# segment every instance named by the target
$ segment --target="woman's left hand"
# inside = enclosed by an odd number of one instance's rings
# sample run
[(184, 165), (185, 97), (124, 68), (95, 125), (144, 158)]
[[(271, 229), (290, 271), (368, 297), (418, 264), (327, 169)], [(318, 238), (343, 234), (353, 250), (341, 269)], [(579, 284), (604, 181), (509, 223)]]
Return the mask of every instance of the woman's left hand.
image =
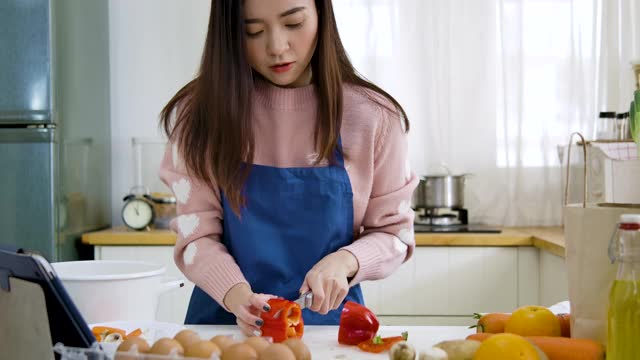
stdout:
[(326, 256), (317, 263), (306, 275), (303, 283), (300, 289), (301, 294), (311, 290), (313, 293), (313, 302), (310, 309), (324, 315), (330, 311), (338, 308), (346, 296), (349, 290), (348, 278), (354, 276), (358, 269), (358, 262), (354, 255), (348, 251), (344, 250), (340, 250)]

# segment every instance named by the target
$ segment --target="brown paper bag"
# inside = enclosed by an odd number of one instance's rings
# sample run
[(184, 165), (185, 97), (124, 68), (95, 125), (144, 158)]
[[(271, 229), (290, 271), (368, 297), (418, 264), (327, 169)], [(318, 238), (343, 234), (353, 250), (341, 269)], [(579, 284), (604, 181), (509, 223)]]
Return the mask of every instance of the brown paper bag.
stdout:
[(608, 246), (617, 225), (620, 215), (630, 213), (640, 213), (640, 207), (633, 207), (632, 205), (600, 204), (589, 205), (583, 208), (582, 204), (573, 204), (564, 207), (564, 236), (566, 244), (566, 259), (568, 274), (568, 286), (571, 311), (571, 333), (574, 338), (589, 338), (606, 344), (607, 316), (609, 291), (612, 284), (615, 279), (618, 265), (611, 262), (608, 255)]
[[(640, 205), (624, 204), (566, 204), (569, 189), (565, 189), (564, 223), (564, 237), (566, 245), (566, 261), (568, 273), (568, 286), (571, 311), (571, 335), (575, 338), (589, 338), (606, 344), (607, 332), (607, 318), (609, 291), (612, 284), (616, 277), (617, 265), (612, 263), (608, 255), (608, 247), (617, 226), (620, 215), (630, 213), (640, 213)], [(586, 160), (586, 148), (583, 137), (583, 149)], [(585, 175), (585, 193), (587, 184)]]

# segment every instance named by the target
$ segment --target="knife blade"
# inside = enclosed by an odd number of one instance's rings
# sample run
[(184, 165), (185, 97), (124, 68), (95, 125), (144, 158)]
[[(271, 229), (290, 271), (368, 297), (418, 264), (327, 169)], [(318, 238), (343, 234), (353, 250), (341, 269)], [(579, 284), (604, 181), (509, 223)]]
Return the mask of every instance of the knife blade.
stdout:
[(303, 309), (311, 306), (313, 301), (313, 293), (310, 291), (303, 293), (299, 298), (293, 301), (294, 302), (296, 303)]

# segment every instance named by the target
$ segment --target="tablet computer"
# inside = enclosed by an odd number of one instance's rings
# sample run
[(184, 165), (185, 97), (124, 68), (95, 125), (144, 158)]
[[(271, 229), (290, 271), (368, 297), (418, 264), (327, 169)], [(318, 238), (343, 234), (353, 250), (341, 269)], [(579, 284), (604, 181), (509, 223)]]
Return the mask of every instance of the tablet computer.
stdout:
[[(48, 346), (53, 355), (53, 346), (57, 343), (80, 348), (89, 348), (96, 340), (90, 329), (63, 286), (49, 262), (42, 256), (19, 249), (10, 249), (6, 247), (0, 247), (0, 294), (5, 304), (9, 304), (14, 309), (1, 309), (6, 312), (4, 316), (9, 320), (7, 331), (11, 331), (12, 326), (18, 329), (31, 329), (45, 331), (44, 326), (37, 327), (35, 323), (45, 324), (48, 320), (51, 344), (41, 344)], [(19, 336), (14, 334), (14, 342), (8, 346), (19, 347), (24, 347), (30, 344), (37, 344), (36, 340), (23, 335)], [(32, 338), (49, 339), (45, 334), (32, 333)], [(25, 319), (28, 324), (20, 323), (21, 318)], [(44, 303), (46, 309), (46, 315), (42, 308)]]

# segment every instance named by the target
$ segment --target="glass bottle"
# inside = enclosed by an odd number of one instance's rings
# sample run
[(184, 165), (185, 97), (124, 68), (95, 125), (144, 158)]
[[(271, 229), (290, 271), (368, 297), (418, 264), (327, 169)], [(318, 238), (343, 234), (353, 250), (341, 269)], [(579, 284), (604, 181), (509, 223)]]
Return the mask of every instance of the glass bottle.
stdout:
[(599, 115), (598, 122), (596, 123), (595, 134), (595, 140), (611, 140), (615, 139), (616, 117), (616, 112), (610, 112), (600, 112)]
[(609, 248), (609, 255), (612, 261), (618, 262), (618, 269), (616, 278), (611, 288), (609, 296), (607, 352), (607, 360), (627, 360), (640, 358), (640, 342), (638, 338), (640, 334), (640, 214), (621, 215), (617, 230), (611, 240)]

